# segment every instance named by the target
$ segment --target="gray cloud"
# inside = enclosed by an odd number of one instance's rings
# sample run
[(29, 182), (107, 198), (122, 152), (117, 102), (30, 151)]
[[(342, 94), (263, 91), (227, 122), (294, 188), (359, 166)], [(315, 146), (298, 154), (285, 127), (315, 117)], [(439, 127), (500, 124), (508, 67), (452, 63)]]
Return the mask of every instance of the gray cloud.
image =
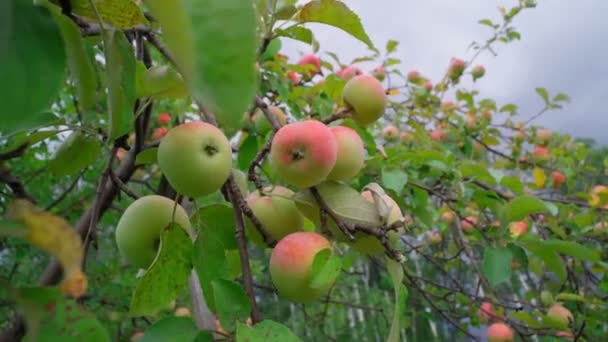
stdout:
[[(604, 144), (608, 144), (608, 107), (605, 103), (608, 99), (608, 49), (605, 45), (608, 40), (608, 23), (604, 20), (608, 9), (608, 1), (599, 0), (565, 1), (540, 0), (537, 8), (525, 11), (516, 18), (514, 25), (522, 35), (521, 41), (495, 45), (496, 56), (485, 52), (475, 61), (486, 66), (486, 76), (474, 84), (464, 82), (465, 86), (480, 90), (481, 96), (495, 98), (500, 104), (513, 103), (520, 105), (522, 119), (527, 119), (541, 108), (543, 102), (533, 89), (540, 86), (546, 87), (550, 93), (564, 92), (571, 96), (572, 102), (559, 111), (549, 112), (535, 122), (561, 132), (583, 137), (591, 137)], [(345, 0), (349, 7), (358, 13), (372, 40), (381, 48), (390, 39), (401, 41), (397, 56), (403, 60), (402, 73), (415, 68), (436, 82), (441, 77), (452, 57), (469, 58), (473, 52), (466, 49), (473, 41), (482, 41), (491, 35), (490, 29), (477, 23), (479, 19), (487, 18), (499, 23), (498, 6), (511, 7), (517, 1), (463, 0), (409, 0)], [(321, 45), (321, 57), (325, 51), (337, 52), (344, 63), (365, 54), (366, 46), (339, 30), (322, 25), (310, 24)], [(310, 47), (285, 39), (283, 50), (293, 57), (300, 52), (310, 52)]]

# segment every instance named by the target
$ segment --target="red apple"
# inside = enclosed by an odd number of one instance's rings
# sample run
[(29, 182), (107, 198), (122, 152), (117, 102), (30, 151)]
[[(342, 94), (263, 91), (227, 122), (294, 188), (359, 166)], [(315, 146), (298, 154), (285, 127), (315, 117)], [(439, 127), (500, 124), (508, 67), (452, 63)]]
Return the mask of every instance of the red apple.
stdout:
[(448, 135), (439, 128), (437, 128), (430, 132), (430, 138), (435, 141), (442, 141), (446, 139)]
[(374, 77), (367, 75), (359, 75), (349, 80), (346, 84), (343, 90), (342, 96), (344, 103), (348, 105), (353, 111), (352, 118), (359, 126), (368, 126), (380, 118), (384, 113), (387, 100), (384, 88), (380, 82)]
[(414, 140), (414, 137), (410, 132), (406, 131), (402, 131), (399, 136), (400, 142), (403, 143), (408, 143)]
[(567, 308), (560, 304), (554, 304), (547, 310), (547, 317), (560, 324), (564, 326), (568, 326), (574, 319), (572, 313)]
[(466, 233), (470, 233), (474, 230), (476, 225), (477, 225), (478, 220), (476, 216), (468, 216), (461, 220), (461, 226), (462, 230)]
[(169, 131), (169, 129), (164, 127), (159, 127), (157, 128), (156, 128), (153, 134), (153, 137), (158, 140), (164, 137)]
[(337, 71), (336, 74), (340, 77), (345, 80), (349, 80), (356, 76), (361, 75), (363, 74), (362, 70), (356, 66), (349, 66), (344, 68)]
[(297, 64), (299, 65), (306, 66), (310, 66), (312, 73), (311, 77), (312, 76), (321, 72), (321, 62), (318, 56), (317, 56), (313, 54), (306, 54), (301, 57)]
[(557, 171), (553, 171), (552, 174), (553, 183), (553, 187), (558, 188), (562, 186), (566, 181), (566, 176), (561, 172)]
[(446, 211), (441, 214), (441, 218), (444, 222), (448, 224), (452, 224), (455, 220), (455, 214), (451, 211)]
[(419, 71), (415, 70), (412, 70), (408, 72), (407, 77), (408, 81), (412, 83), (417, 83), (422, 80), (422, 77)]
[(448, 77), (454, 82), (458, 81), (458, 80), (464, 71), (466, 64), (463, 60), (457, 58), (453, 58), (450, 63), (450, 65), (448, 71)]
[(546, 147), (542, 146), (537, 146), (533, 149), (532, 154), (533, 156), (536, 161), (545, 161), (549, 159), (550, 157), (549, 151)]
[(430, 92), (431, 91), (433, 90), (433, 83), (429, 81), (426, 81), (423, 86), (426, 90)]
[(551, 130), (547, 129), (539, 129), (536, 134), (538, 139), (538, 143), (542, 145), (546, 145), (550, 140), (553, 134)]
[(290, 71), (289, 73), (288, 71), (286, 75), (293, 85), (296, 85), (300, 83), (301, 81), (299, 76), (296, 72)]
[(487, 332), (488, 342), (514, 342), (514, 333), (512, 329), (507, 325), (503, 323), (494, 323), (488, 327)]
[(486, 323), (496, 316), (496, 315), (493, 308), (493, 304), (490, 302), (483, 302), (479, 308), (477, 312), (477, 314), (480, 319), (481, 323)]
[(270, 154), (271, 164), (279, 177), (289, 184), (302, 188), (310, 187), (318, 184), (325, 180), (336, 164), (338, 153), (338, 146), (335, 136), (327, 126), (319, 121), (313, 120), (306, 120), (285, 125), (278, 130), (273, 139)]
[(133, 334), (130, 340), (131, 342), (135, 342), (141, 340), (143, 338), (144, 334), (143, 332), (135, 332), (137, 333)]
[(509, 229), (512, 237), (518, 237), (526, 233), (528, 229), (528, 224), (524, 221), (520, 221), (516, 222), (513, 222), (509, 224)]
[(337, 145), (337, 159), (335, 164), (327, 178), (330, 180), (347, 180), (357, 175), (364, 165), (365, 159), (365, 150), (363, 142), (357, 132), (349, 127), (341, 126), (335, 126), (330, 128), (331, 131), (334, 135)]
[(171, 117), (169, 113), (161, 113), (159, 116), (158, 120), (159, 124), (163, 125), (168, 123), (170, 121)]
[(440, 232), (436, 230), (432, 230), (434, 231), (429, 232), (428, 236), (428, 240), (429, 244), (434, 245), (439, 244), (442, 240), (442, 236)]
[(281, 296), (295, 302), (307, 303), (315, 300), (326, 294), (333, 283), (327, 283), (322, 286), (315, 288), (310, 286), (312, 276), (312, 265), (316, 255), (321, 251), (325, 249), (332, 249), (329, 241), (319, 234), (312, 232), (298, 232), (288, 235), (278, 242), (271, 255), (269, 268), (272, 281)]

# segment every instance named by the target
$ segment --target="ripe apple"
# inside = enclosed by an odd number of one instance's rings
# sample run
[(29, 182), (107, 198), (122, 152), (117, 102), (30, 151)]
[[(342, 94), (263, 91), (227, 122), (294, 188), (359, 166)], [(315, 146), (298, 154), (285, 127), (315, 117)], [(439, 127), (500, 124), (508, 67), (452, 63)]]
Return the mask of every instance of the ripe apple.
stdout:
[(382, 82), (385, 79), (386, 75), (386, 70), (384, 66), (378, 66), (372, 70), (372, 75), (377, 79)]
[(217, 191), (225, 182), (230, 174), (232, 163), (232, 152), (230, 144), (225, 135), (217, 128), (210, 124), (198, 121), (183, 124), (174, 128), (162, 139), (158, 149), (158, 164), (171, 186), (179, 193), (188, 197), (197, 198)]
[[(351, 243), (353, 248), (363, 254), (370, 255), (377, 255), (384, 252), (384, 247), (378, 238), (364, 233), (355, 233), (355, 241)], [(385, 194), (382, 197), (386, 205), (390, 206), (390, 212), (387, 219), (387, 225), (390, 225), (402, 219), (403, 215), (399, 206), (389, 195)], [(361, 193), (362, 197), (371, 203), (375, 203), (373, 194), (368, 190), (366, 190)], [(391, 231), (387, 234), (390, 242), (395, 242), (399, 237), (400, 233), (396, 231)]]
[(333, 132), (324, 124), (315, 120), (306, 120), (285, 125), (279, 129), (273, 138), (270, 155), (271, 164), (280, 178), (292, 185), (302, 188), (310, 187), (318, 184), (325, 180), (336, 164), (338, 152), (338, 145)]
[(380, 82), (372, 76), (366, 75), (360, 75), (354, 77), (347, 82), (343, 90), (342, 97), (344, 102), (353, 109), (352, 119), (361, 126), (367, 126), (374, 122), (383, 115), (387, 100), (384, 88)]
[(159, 116), (158, 120), (159, 124), (164, 125), (168, 123), (170, 121), (171, 117), (169, 113), (161, 113)]
[(184, 307), (180, 307), (176, 309), (174, 315), (178, 317), (190, 317), (191, 315), (190, 311), (188, 308)]
[(427, 239), (428, 239), (429, 244), (434, 245), (441, 243), (442, 239), (442, 236), (440, 232), (436, 230), (432, 230), (434, 231), (429, 232)]
[(448, 135), (439, 128), (437, 128), (432, 131), (431, 130), (430, 136), (431, 140), (438, 141), (442, 141), (446, 139)]
[(423, 86), (426, 90), (430, 92), (431, 91), (433, 90), (433, 83), (429, 81), (426, 81)]
[(478, 222), (478, 220), (476, 216), (468, 216), (461, 220), (461, 227), (464, 233), (472, 233), (475, 228)]
[(311, 71), (310, 73), (306, 73), (306, 76), (311, 77), (321, 72), (321, 62), (318, 56), (317, 56), (313, 54), (306, 54), (301, 57), (297, 64), (299, 65), (306, 66), (310, 66)]
[(524, 221), (519, 221), (517, 222), (511, 222), (509, 225), (509, 230), (511, 234), (512, 237), (516, 238), (526, 233), (528, 229), (528, 224)]
[(491, 302), (483, 302), (479, 308), (477, 312), (477, 314), (479, 318), (482, 323), (486, 323), (488, 322), (496, 316), (496, 313), (494, 312), (493, 305)]
[(271, 255), (269, 268), (272, 281), (281, 296), (295, 302), (305, 303), (314, 301), (327, 293), (333, 284), (329, 282), (318, 288), (312, 288), (310, 284), (312, 277), (312, 265), (316, 255), (321, 251), (327, 249), (333, 250), (329, 241), (319, 234), (312, 232), (297, 232), (288, 235), (279, 241), (273, 250)]
[(549, 159), (550, 157), (549, 152), (547, 148), (543, 146), (537, 146), (533, 149), (532, 154), (533, 156), (536, 161), (545, 161)]
[(340, 77), (345, 80), (349, 80), (356, 76), (361, 75), (363, 74), (362, 70), (356, 66), (348, 66), (337, 71), (336, 74)]
[(566, 181), (566, 176), (561, 172), (557, 171), (553, 171), (552, 173), (553, 187), (558, 188), (562, 186)]
[(474, 81), (484, 76), (485, 74), (485, 69), (483, 65), (477, 65), (473, 67), (471, 73)]
[(301, 81), (300, 77), (299, 76), (296, 72), (291, 71), (286, 74), (286, 75), (293, 85), (296, 85), (300, 83)]
[(336, 163), (327, 177), (330, 180), (344, 180), (349, 179), (357, 175), (364, 165), (365, 159), (365, 150), (363, 142), (355, 130), (344, 126), (335, 126), (330, 128), (331, 132), (333, 133), (337, 144), (337, 156)]
[(118, 249), (122, 257), (131, 264), (140, 268), (146, 269), (150, 265), (157, 254), (160, 241), (160, 232), (172, 222), (174, 207), (175, 209), (175, 222), (188, 231), (191, 228), (190, 221), (187, 213), (181, 205), (175, 206), (174, 201), (168, 198), (156, 195), (150, 195), (139, 198), (129, 205), (120, 218), (116, 227), (115, 236)]
[(514, 333), (512, 329), (507, 325), (503, 323), (494, 323), (488, 327), (487, 332), (488, 342), (514, 342)]
[(389, 125), (385, 127), (384, 126), (382, 133), (383, 138), (387, 141), (392, 142), (397, 140), (399, 136), (399, 132), (398, 128), (393, 125)]
[(567, 308), (560, 304), (554, 304), (547, 310), (547, 317), (560, 324), (564, 326), (568, 326), (574, 319), (572, 313)]
[[(300, 213), (295, 204), (290, 198), (295, 194), (290, 189), (277, 185), (267, 187), (263, 189), (263, 195), (258, 191), (252, 192), (246, 199), (247, 203), (256, 217), (262, 224), (268, 233), (274, 240), (278, 241), (287, 235), (303, 229), (304, 221), (303, 217)], [(246, 222), (246, 232), (247, 236), (251, 241), (260, 246), (264, 246), (264, 242), (261, 235), (253, 224), (248, 219)]]
[[(272, 128), (270, 123), (261, 109), (257, 109), (253, 116), (253, 119), (256, 131), (263, 136), (267, 134)], [(271, 105), (268, 106), (268, 110), (281, 126), (285, 125), (287, 123), (288, 117), (283, 111), (282, 109), (276, 106)]]
[(157, 128), (156, 128), (153, 134), (153, 137), (158, 140), (163, 138), (169, 131), (168, 128), (164, 127), (159, 127)]
[(417, 83), (421, 81), (422, 79), (422, 77), (419, 71), (416, 70), (412, 70), (407, 73), (407, 80), (412, 83)]
[(456, 217), (455, 216), (454, 212), (453, 212), (449, 210), (447, 211), (446, 211), (441, 214), (441, 218), (445, 223), (450, 224), (454, 223)]

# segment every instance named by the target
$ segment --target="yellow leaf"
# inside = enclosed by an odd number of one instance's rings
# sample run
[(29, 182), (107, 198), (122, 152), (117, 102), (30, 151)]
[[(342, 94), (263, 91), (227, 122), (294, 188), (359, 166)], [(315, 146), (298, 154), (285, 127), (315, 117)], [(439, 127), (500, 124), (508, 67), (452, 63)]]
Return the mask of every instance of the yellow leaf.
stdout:
[(544, 187), (546, 180), (546, 176), (544, 170), (538, 167), (536, 167), (533, 172), (533, 175), (535, 183), (538, 189)]
[(132, 0), (72, 0), (72, 12), (92, 22), (98, 22), (96, 13), (94, 9), (91, 5), (91, 1), (97, 10), (102, 21), (107, 24), (114, 26), (120, 29), (127, 29), (139, 25), (147, 25), (148, 21), (143, 14), (139, 6)]
[(54, 256), (63, 267), (64, 277), (61, 287), (65, 293), (77, 298), (81, 296), (85, 293), (87, 285), (87, 279), (81, 268), (84, 254), (84, 251), (80, 237), (74, 229), (62, 218), (51, 213), (42, 210), (36, 207), (30, 202), (24, 199), (16, 199), (10, 204), (7, 212), (9, 218), (25, 226), (27, 231), (23, 237), (34, 246)]
[(398, 95), (400, 93), (398, 89), (394, 88), (388, 90), (388, 95)]

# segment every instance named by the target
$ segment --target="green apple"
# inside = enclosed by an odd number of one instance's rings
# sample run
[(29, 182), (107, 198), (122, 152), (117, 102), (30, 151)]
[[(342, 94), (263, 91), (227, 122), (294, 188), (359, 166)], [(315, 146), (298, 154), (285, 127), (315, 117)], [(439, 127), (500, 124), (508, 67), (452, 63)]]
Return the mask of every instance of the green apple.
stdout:
[(357, 124), (364, 127), (369, 125), (376, 121), (384, 114), (387, 98), (384, 88), (380, 82), (375, 77), (368, 75), (360, 75), (354, 77), (347, 82), (343, 90), (342, 96), (343, 102), (353, 110), (352, 118)]

